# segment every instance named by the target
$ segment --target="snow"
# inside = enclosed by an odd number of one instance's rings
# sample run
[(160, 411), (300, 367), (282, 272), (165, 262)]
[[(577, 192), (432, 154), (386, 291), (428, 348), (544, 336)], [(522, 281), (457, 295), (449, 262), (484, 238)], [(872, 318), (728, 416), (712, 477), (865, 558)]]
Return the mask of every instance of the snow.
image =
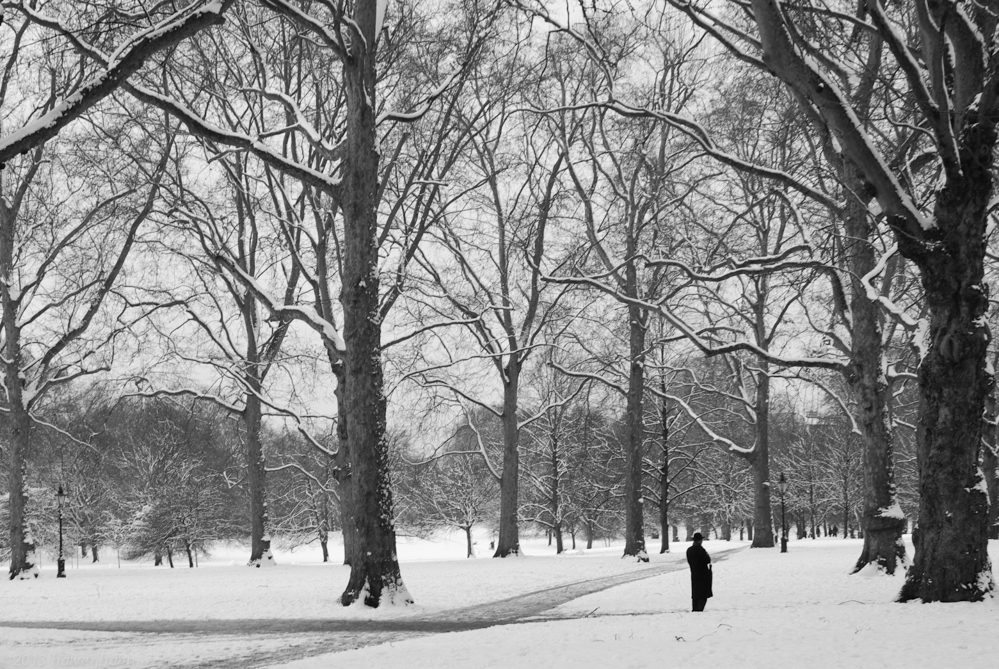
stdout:
[(903, 512), (897, 499), (896, 499), (891, 506), (879, 510), (876, 516), (884, 518), (902, 519), (906, 518)]
[[(149, 563), (114, 565), (68, 564), (68, 578), (56, 580), (53, 564), (43, 564), (41, 578), (0, 584), (0, 666), (97, 666), (160, 667), (168, 656), (172, 666), (270, 666), (283, 669), (367, 669), (384, 667), (493, 669), (545, 665), (546, 669), (669, 666), (697, 669), (754, 668), (806, 664), (810, 669), (951, 666), (988, 668), (999, 650), (999, 599), (969, 604), (895, 604), (903, 575), (888, 576), (874, 569), (849, 576), (863, 542), (846, 539), (791, 540), (787, 555), (776, 549), (749, 549), (745, 542), (705, 541), (714, 564), (714, 593), (703, 614), (689, 613), (689, 578), (682, 541), (668, 554), (652, 554), (649, 565), (621, 558), (621, 544), (556, 557), (543, 540), (522, 540), (527, 556), (518, 560), (464, 559), (464, 536), (457, 534), (439, 542), (399, 539), (403, 579), (417, 604), (368, 610), (335, 604), (349, 576), (338, 547), (331, 546), (333, 564), (320, 564), (318, 546), (292, 552), (275, 548), (280, 564), (272, 569), (245, 569), (246, 546), (222, 547), (199, 568), (153, 568)], [(631, 573), (656, 566), (675, 570), (573, 599), (518, 623), (444, 634), (390, 627), (471, 606), (475, 612), (488, 602), (586, 580)], [(89, 622), (94, 629), (56, 629), (57, 621)], [(331, 633), (321, 627), (339, 622), (351, 626)], [(992, 559), (999, 557), (999, 542), (991, 542)], [(489, 536), (478, 535), (479, 547), (488, 545)], [(357, 632), (358, 627), (381, 625), (373, 631)]]

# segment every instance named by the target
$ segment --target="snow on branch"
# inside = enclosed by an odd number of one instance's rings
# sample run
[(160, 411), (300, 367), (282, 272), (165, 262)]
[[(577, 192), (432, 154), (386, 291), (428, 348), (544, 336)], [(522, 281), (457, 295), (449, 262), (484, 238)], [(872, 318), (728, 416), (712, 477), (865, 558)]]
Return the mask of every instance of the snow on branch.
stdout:
[(629, 296), (624, 293), (588, 276), (565, 277), (561, 276), (545, 276), (544, 280), (552, 282), (590, 286), (614, 298), (624, 304), (633, 305), (660, 316), (684, 335), (705, 355), (709, 357), (739, 352), (749, 352), (761, 359), (780, 367), (806, 367), (821, 368), (844, 372), (847, 368), (843, 362), (826, 358), (818, 358), (808, 357), (792, 358), (776, 355), (756, 344), (748, 341), (741, 341), (728, 344), (714, 345), (668, 307), (664, 305)]
[(376, 126), (386, 122), (394, 122), (411, 123), (419, 120), (428, 113), (432, 106), (464, 73), (467, 65), (467, 61), (461, 64), (445, 81), (432, 91), (410, 112), (402, 112), (384, 111), (376, 118)]
[(570, 111), (584, 111), (590, 109), (606, 109), (626, 118), (647, 118), (661, 121), (682, 132), (697, 143), (706, 154), (721, 163), (735, 169), (769, 179), (792, 189), (835, 212), (840, 211), (840, 205), (836, 200), (806, 184), (785, 171), (746, 161), (723, 149), (713, 140), (708, 132), (702, 125), (681, 115), (660, 110), (636, 106), (614, 99), (544, 109), (527, 107), (521, 110), (539, 114), (558, 114)]
[(910, 194), (889, 167), (884, 158), (874, 145), (846, 95), (812, 57), (802, 51), (792, 35), (786, 17), (778, 4), (767, 0), (752, 0), (751, 5), (768, 71), (777, 76), (797, 94), (807, 101), (821, 118), (841, 148), (843, 153), (864, 175), (875, 188), (878, 202), (896, 226), (916, 240), (923, 239), (925, 232), (937, 227), (934, 219), (923, 214)]
[[(799, 252), (811, 253), (811, 248), (805, 244), (789, 248), (778, 254), (767, 256), (754, 257), (739, 261), (730, 257), (708, 268), (693, 268), (687, 263), (672, 259), (650, 259), (644, 254), (638, 254), (634, 259), (643, 259), (648, 267), (673, 267), (681, 269), (691, 278), (699, 281), (718, 282), (744, 275), (754, 275), (774, 273), (791, 269), (827, 269), (830, 265), (817, 261), (784, 261), (787, 257)], [(720, 269), (727, 269), (728, 271), (717, 273)]]
[(586, 379), (592, 381), (596, 381), (616, 391), (625, 397), (628, 392), (622, 385), (613, 382), (605, 377), (592, 373), (573, 370), (568, 369), (557, 363), (551, 363), (553, 368), (565, 375), (573, 378)]
[[(345, 20), (339, 9), (333, 9), (332, 30), (319, 20), (286, 0), (261, 0), (262, 4), (304, 28), (315, 35), (341, 59), (347, 59), (349, 50), (340, 30), (340, 24)], [(328, 7), (333, 8), (332, 3), (322, 3)]]
[(874, 278), (881, 276), (885, 271), (888, 260), (898, 251), (897, 243), (891, 246), (877, 262), (870, 272), (859, 279), (865, 290), (867, 298), (871, 301), (880, 304), (909, 331), (913, 331), (919, 329), (919, 321), (906, 313), (904, 309), (899, 306), (887, 296), (873, 286), (871, 282)]
[(648, 390), (658, 397), (668, 400), (681, 407), (684, 411), (712, 441), (722, 445), (729, 451), (738, 455), (747, 456), (751, 454), (755, 451), (755, 447), (746, 448), (739, 445), (729, 439), (718, 434), (712, 430), (702, 418), (699, 413), (690, 406), (684, 399), (680, 397), (650, 386)]
[[(578, 384), (577, 388), (571, 393), (563, 398), (553, 402), (548, 402), (533, 415), (528, 417), (523, 420), (518, 422), (517, 427), (518, 430), (522, 429), (543, 418), (548, 411), (563, 407), (576, 398), (589, 383), (585, 381), (582, 383)], [(556, 368), (556, 363), (549, 363), (554, 368)]]
[[(53, 109), (4, 137), (0, 137), (0, 166), (16, 155), (27, 152), (54, 137), (66, 126), (119, 88), (155, 54), (210, 26), (218, 24), (226, 10), (233, 4), (234, 0), (209, 0), (188, 5), (152, 27), (144, 29), (129, 39), (110, 57), (103, 59), (103, 70), (85, 80), (72, 92), (56, 104)], [(21, 1), (15, 7), (31, 21), (62, 33), (68, 32), (55, 18), (44, 15), (31, 4)]]
[(420, 335), (425, 332), (456, 325), (462, 325), (466, 326), (474, 324), (481, 320), (482, 316), (481, 314), (473, 318), (467, 319), (457, 319), (429, 324), (415, 330), (381, 345), (381, 350), (386, 350)]

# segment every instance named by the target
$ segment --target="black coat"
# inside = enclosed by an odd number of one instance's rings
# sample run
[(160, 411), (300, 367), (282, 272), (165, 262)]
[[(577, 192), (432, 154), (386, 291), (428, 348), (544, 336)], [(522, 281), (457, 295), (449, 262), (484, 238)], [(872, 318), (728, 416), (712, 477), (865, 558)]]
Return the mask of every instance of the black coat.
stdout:
[(691, 570), (692, 599), (706, 599), (712, 597), (712, 575), (710, 557), (703, 546), (695, 544), (688, 548), (686, 552), (687, 560)]

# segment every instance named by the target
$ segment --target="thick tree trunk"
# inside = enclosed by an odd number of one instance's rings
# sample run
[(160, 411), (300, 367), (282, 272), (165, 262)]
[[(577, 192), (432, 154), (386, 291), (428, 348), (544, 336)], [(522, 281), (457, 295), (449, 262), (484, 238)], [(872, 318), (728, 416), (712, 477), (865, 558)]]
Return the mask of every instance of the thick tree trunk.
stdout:
[(769, 465), (769, 400), (770, 380), (767, 364), (760, 362), (762, 369), (758, 373), (756, 407), (756, 441), (753, 451), (748, 457), (752, 469), (754, 496), (754, 510), (751, 548), (769, 548), (775, 545), (772, 524), (772, 513)]
[(917, 435), (917, 459), (919, 474), (919, 541), (900, 596), (901, 600), (944, 601), (981, 601), (994, 587), (988, 555), (989, 503), (979, 464), (985, 401), (994, 380), (987, 372), (986, 350), (990, 337), (983, 318), (989, 303), (983, 284), (985, 209), (991, 193), (991, 148), (995, 142), (994, 131), (979, 127), (981, 165), (966, 161), (963, 181), (951, 176), (944, 190), (939, 193), (935, 213), (939, 229), (956, 231), (939, 241), (942, 250), (930, 250), (919, 260), (930, 320), (928, 344), (919, 368), (920, 412)]
[(550, 492), (551, 510), (553, 521), (553, 527), (551, 531), (556, 537), (556, 551), (558, 555), (564, 551), (563, 544), (561, 518), (560, 489), (560, 464), (559, 459), (560, 453), (559, 449), (560, 443), (557, 424), (550, 436), (551, 443), (550, 453), (551, 457), (552, 481)]
[(21, 299), (16, 293), (12, 294), (11, 289), (21, 284), (15, 275), (13, 248), (15, 243), (15, 213), (8, 208), (6, 198), (0, 197), (0, 306), (2, 310), (2, 325), (4, 337), (2, 371), (7, 398), (7, 427), (9, 514), (9, 544), (11, 552), (9, 575), (11, 579), (38, 575), (35, 547), (29, 527), (29, 511), (27, 489), (27, 461), (31, 440), (31, 420), (24, 391), (24, 380), (21, 370), (22, 358), (20, 325), (18, 321)]
[(192, 546), (189, 541), (185, 540), (184, 543), (185, 551), (187, 555), (189, 562), (189, 568), (195, 568), (194, 558), (194, 554)]
[[(669, 541), (670, 527), (669, 520), (669, 422), (668, 418), (669, 410), (665, 398), (663, 398), (660, 413), (660, 422), (662, 446), (662, 462), (660, 468), (660, 479), (659, 483), (660, 491), (660, 523), (662, 542), (660, 553), (666, 553), (670, 552)], [(665, 377), (660, 376), (660, 390), (665, 396), (666, 388)], [(675, 525), (672, 532), (676, 532)]]
[[(251, 525), (251, 553), (248, 565), (256, 567), (273, 565), (274, 561), (270, 549), (270, 538), (268, 532), (268, 518), (265, 476), (266, 476), (265, 461), (261, 439), (261, 404), (258, 394), (252, 392), (246, 394), (243, 418), (246, 434), (246, 452), (248, 476), (248, 490)], [(251, 372), (249, 380), (257, 393), (261, 391), (260, 384)]]
[(353, 19), (365, 39), (351, 40), (351, 58), (343, 63), (347, 105), (343, 181), (344, 248), (342, 301), (344, 313), (347, 431), (351, 484), (352, 522), (357, 541), (351, 560), (351, 575), (340, 600), (344, 607), (363, 599), (364, 606), (377, 607), (383, 603), (413, 603), (403, 583), (396, 553), (386, 431), (386, 401), (383, 385), (377, 237), (378, 159), (375, 125), (375, 1), (356, 3)]
[(587, 533), (587, 540), (586, 549), (592, 549), (593, 545), (594, 532), (593, 523), (589, 521), (586, 525)]
[[(629, 343), (629, 382), (627, 394), (624, 485), (625, 531), (624, 556), (636, 557), (639, 561), (648, 562), (644, 537), (644, 514), (642, 476), (643, 472), (642, 449), (644, 442), (644, 420), (643, 409), (644, 389), (645, 339), (647, 314), (637, 307), (629, 305), (628, 309), (630, 338)], [(634, 263), (629, 263), (626, 268), (626, 281), (633, 294), (637, 294), (637, 278)]]
[(99, 562), (99, 557), (98, 546), (95, 542), (91, 547), (92, 557), (92, 563), (96, 563)]
[(334, 476), (340, 492), (340, 513), (344, 553), (343, 564), (349, 566), (354, 562), (358, 543), (354, 521), (352, 481), (349, 452), (350, 448), (347, 426), (349, 422), (347, 414), (346, 393), (347, 382), (345, 368), (343, 361), (331, 360), (332, 369), (337, 382), (335, 393), (338, 409), (337, 433), (338, 443), (334, 465), (335, 469)]
[(520, 554), (518, 517), (519, 509), (519, 445), (518, 408), (520, 367), (518, 354), (512, 353), (510, 362), (505, 369), (503, 415), (501, 419), (504, 442), (503, 468), (500, 484), (500, 523), (498, 540), (494, 557), (504, 557)]
[(473, 558), (475, 557), (473, 545), (472, 534), (472, 527), (473, 526), (469, 525), (462, 528), (464, 530), (466, 538), (466, 558)]
[(854, 573), (872, 563), (889, 574), (894, 573), (899, 560), (904, 560), (905, 550), (901, 537), (904, 520), (897, 498), (894, 478), (893, 437), (889, 415), (890, 393), (884, 371), (885, 360), (882, 339), (882, 318), (877, 304), (871, 300), (861, 279), (873, 271), (877, 262), (876, 252), (870, 241), (872, 230), (864, 194), (868, 191), (860, 174), (848, 167), (845, 181), (849, 195), (843, 218), (845, 231), (844, 250), (850, 270), (850, 308), (852, 315), (852, 351), (847, 379), (857, 404), (857, 421), (861, 429), (863, 445), (864, 498), (862, 522), (865, 532), (862, 552), (854, 568)]
[(162, 566), (163, 562), (162, 552), (158, 549), (154, 551), (154, 566)]
[(997, 410), (997, 389), (995, 381), (995, 371), (999, 366), (999, 350), (994, 355), (992, 360), (993, 378), (993, 384), (987, 397), (986, 414), (986, 419), (984, 427), (983, 450), (981, 461), (981, 466), (989, 500), (988, 539), (999, 539), (999, 449), (997, 449), (997, 429), (999, 414)]
[(174, 568), (173, 553), (172, 549), (168, 545), (166, 549), (168, 561), (170, 568)]

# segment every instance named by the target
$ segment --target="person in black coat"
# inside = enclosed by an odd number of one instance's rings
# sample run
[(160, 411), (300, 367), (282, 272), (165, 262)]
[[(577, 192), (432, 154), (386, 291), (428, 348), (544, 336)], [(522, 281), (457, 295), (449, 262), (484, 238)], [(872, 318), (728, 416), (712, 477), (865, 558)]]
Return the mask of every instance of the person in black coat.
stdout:
[(713, 597), (712, 588), (712, 580), (713, 576), (710, 557), (702, 545), (703, 536), (699, 533), (695, 533), (693, 537), (693, 545), (687, 549), (686, 556), (691, 572), (692, 600), (692, 610), (696, 612), (703, 611), (707, 598)]

